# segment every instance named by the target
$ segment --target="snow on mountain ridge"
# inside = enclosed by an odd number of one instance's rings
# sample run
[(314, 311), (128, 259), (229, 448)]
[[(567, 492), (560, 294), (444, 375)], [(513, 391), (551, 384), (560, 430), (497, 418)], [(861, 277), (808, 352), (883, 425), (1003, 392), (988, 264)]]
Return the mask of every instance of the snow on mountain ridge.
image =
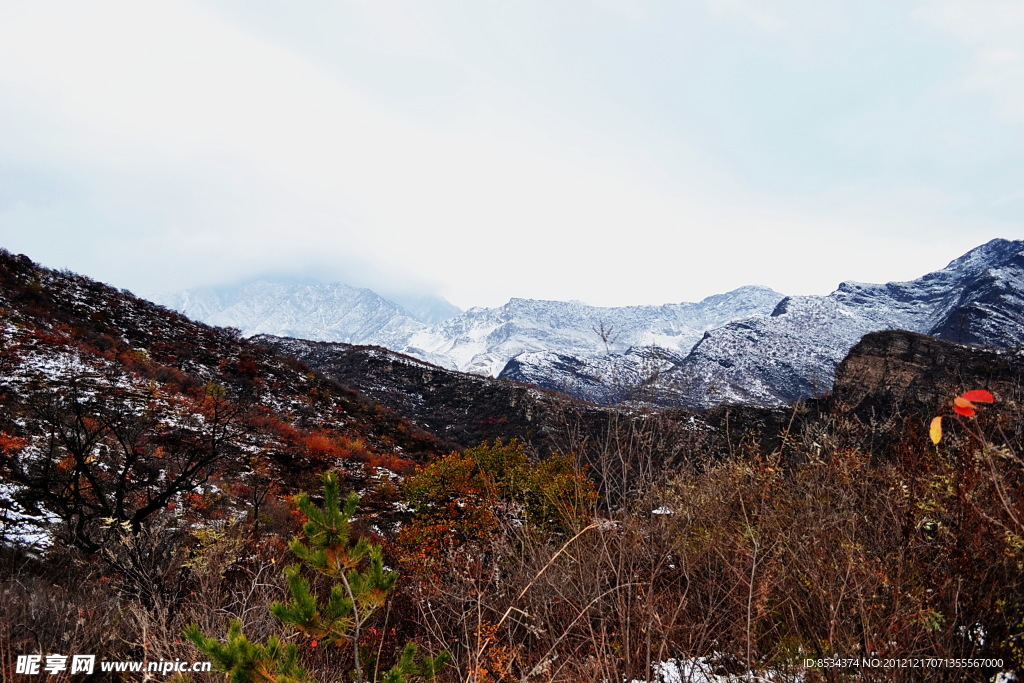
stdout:
[(806, 296), (786, 297), (770, 315), (729, 323), (706, 333), (687, 358), (670, 372), (667, 382), (675, 381), (688, 386), (691, 407), (705, 407), (726, 402), (749, 402), (775, 406), (830, 390), (837, 365), (860, 339), (869, 332), (900, 329), (939, 336), (953, 341), (1008, 346), (1024, 342), (1024, 329), (1020, 316), (1024, 309), (1024, 241), (993, 240), (950, 262), (949, 266), (911, 281), (876, 284), (844, 282), (826, 297)]
[(576, 301), (571, 302), (515, 298), (498, 308), (472, 308), (462, 315), (412, 334), (405, 347), (396, 350), (460, 371), (497, 376), (513, 358), (527, 353), (550, 352), (582, 358), (598, 358), (611, 353), (623, 353), (632, 347), (660, 346), (672, 352), (686, 354), (705, 331), (729, 321), (770, 310), (783, 296), (766, 287), (746, 286), (725, 294), (711, 296), (701, 302), (617, 307), (595, 307)]
[(686, 354), (706, 330), (752, 314), (769, 312), (783, 296), (766, 287), (746, 286), (693, 303), (613, 307), (596, 307), (580, 302), (514, 298), (497, 308), (476, 307), (429, 326), (415, 320), (407, 310), (370, 291), (336, 283), (332, 285), (308, 285), (256, 280), (240, 287), (199, 289), (163, 297), (162, 303), (210, 324), (240, 328), (244, 336), (263, 334), (359, 344), (376, 344), (451, 369), (496, 377), (512, 359), (521, 354), (553, 352), (591, 360), (625, 352), (634, 347), (661, 347), (673, 354)]
[(259, 332), (317, 340), (379, 345), (449, 369), (531, 382), (598, 402), (633, 393), (625, 386), (632, 381), (662, 402), (681, 402), (698, 409), (729, 401), (776, 405), (830, 390), (836, 366), (863, 335), (874, 331), (904, 329), (966, 343), (1001, 345), (1024, 344), (1024, 242), (998, 239), (972, 250), (938, 270), (911, 281), (876, 284), (844, 281), (828, 296), (784, 296), (765, 287), (747, 286), (694, 303), (596, 308), (580, 302), (514, 298), (496, 308), (476, 307), (430, 326), (414, 320), (403, 308), (368, 291), (338, 285), (331, 298), (318, 298), (310, 292), (261, 288), (239, 292), (233, 301), (195, 296), (183, 300), (184, 311), (209, 323), (240, 327), (246, 335)]

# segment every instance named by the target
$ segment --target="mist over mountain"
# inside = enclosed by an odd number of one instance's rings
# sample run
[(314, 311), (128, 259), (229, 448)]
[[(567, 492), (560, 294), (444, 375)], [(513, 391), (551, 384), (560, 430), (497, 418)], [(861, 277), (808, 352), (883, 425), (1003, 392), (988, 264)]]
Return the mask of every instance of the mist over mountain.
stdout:
[(1007, 347), (1024, 343), (1024, 242), (996, 239), (954, 260), (945, 268), (912, 281), (875, 284), (844, 282), (829, 296), (785, 296), (766, 287), (747, 286), (694, 303), (672, 303), (659, 306), (594, 307), (583, 303), (514, 298), (502, 306), (473, 308), (461, 313), (447, 302), (430, 296), (404, 300), (404, 307), (369, 290), (341, 284), (301, 285), (257, 281), (235, 288), (192, 290), (165, 298), (162, 302), (205, 323), (238, 327), (244, 336), (263, 334), (312, 340), (377, 345), (453, 370), (530, 383), (600, 404), (634, 399), (657, 405), (677, 405), (702, 409), (725, 403), (779, 405), (829, 391), (836, 367), (850, 349), (868, 332), (900, 329), (980, 346)]
[[(185, 315), (212, 325), (238, 328), (246, 338), (260, 333), (324, 341), (343, 341), (349, 343), (373, 343), (389, 345), (399, 342), (411, 332), (426, 326), (412, 312), (368, 289), (354, 287), (341, 283), (319, 284), (302, 284), (271, 280), (255, 280), (236, 286), (198, 288), (157, 297), (157, 302), (172, 308)], [(432, 307), (425, 298), (421, 303), (422, 311), (429, 313)]]
[(428, 325), (437, 324), (461, 314), (463, 310), (442, 297), (431, 295), (420, 295), (408, 293), (387, 294), (387, 299), (396, 303), (407, 311), (417, 320)]

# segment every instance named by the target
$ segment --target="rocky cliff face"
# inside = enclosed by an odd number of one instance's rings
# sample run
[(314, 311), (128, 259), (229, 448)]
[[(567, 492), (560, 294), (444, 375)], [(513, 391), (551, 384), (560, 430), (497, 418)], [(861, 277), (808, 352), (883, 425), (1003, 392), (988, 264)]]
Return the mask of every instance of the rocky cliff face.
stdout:
[(900, 410), (932, 415), (947, 412), (950, 400), (955, 396), (972, 389), (989, 389), (997, 398), (997, 410), (1020, 414), (1024, 392), (1024, 351), (985, 349), (954, 343), (925, 335), (902, 331), (869, 333), (852, 350), (836, 370), (835, 387), (830, 400), (836, 405), (865, 414), (872, 411), (879, 414), (888, 414)]
[[(968, 430), (981, 434), (992, 443), (1024, 451), (1024, 351), (985, 349), (959, 344), (904, 330), (867, 333), (851, 350), (836, 370), (833, 392), (786, 407), (733, 404), (720, 405), (703, 412), (700, 418), (725, 439), (730, 453), (743, 450), (736, 444), (751, 443), (804, 463), (810, 452), (833, 449), (841, 441), (862, 455), (916, 459), (935, 456), (928, 432), (931, 419), (939, 415), (950, 417), (942, 422), (946, 433), (945, 443), (959, 441), (974, 449), (980, 444)], [(972, 389), (987, 389), (995, 395), (995, 404), (982, 406), (975, 418), (953, 417), (953, 398)]]
[(947, 314), (934, 323), (928, 333), (943, 339), (973, 345), (1010, 347), (1024, 345), (1024, 242), (1019, 241), (996, 245), (991, 263), (982, 263), (975, 276), (959, 290), (959, 296)]

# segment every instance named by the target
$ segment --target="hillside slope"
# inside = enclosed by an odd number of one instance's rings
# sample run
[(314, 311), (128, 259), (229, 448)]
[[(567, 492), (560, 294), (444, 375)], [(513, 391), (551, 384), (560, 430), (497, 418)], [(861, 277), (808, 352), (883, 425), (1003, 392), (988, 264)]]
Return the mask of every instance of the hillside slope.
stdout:
[(82, 276), (42, 268), (27, 258), (0, 251), (0, 522), (7, 538), (38, 539), (57, 537), (93, 553), (116, 536), (110, 525), (125, 523), (135, 528), (172, 510), (182, 524), (190, 510), (216, 506), (228, 517), (244, 513), (250, 500), (262, 500), (271, 490), (285, 493), (315, 484), (318, 472), (336, 466), (349, 473), (353, 485), (386, 469), (401, 470), (451, 449), (451, 445), (314, 372), (296, 360), (240, 338), (236, 331), (211, 327)]

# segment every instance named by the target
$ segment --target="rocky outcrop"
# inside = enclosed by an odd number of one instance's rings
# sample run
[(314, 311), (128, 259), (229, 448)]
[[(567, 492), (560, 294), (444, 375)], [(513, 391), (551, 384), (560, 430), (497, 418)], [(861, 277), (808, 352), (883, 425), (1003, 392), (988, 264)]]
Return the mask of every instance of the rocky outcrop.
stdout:
[(865, 335), (837, 368), (834, 389), (829, 401), (838, 407), (861, 413), (891, 414), (895, 411), (918, 412), (931, 415), (946, 411), (952, 397), (971, 389), (989, 389), (997, 398), (997, 411), (1019, 414), (1024, 396), (1024, 350), (1003, 350), (979, 348), (955, 343), (916, 333), (901, 331), (885, 331)]

